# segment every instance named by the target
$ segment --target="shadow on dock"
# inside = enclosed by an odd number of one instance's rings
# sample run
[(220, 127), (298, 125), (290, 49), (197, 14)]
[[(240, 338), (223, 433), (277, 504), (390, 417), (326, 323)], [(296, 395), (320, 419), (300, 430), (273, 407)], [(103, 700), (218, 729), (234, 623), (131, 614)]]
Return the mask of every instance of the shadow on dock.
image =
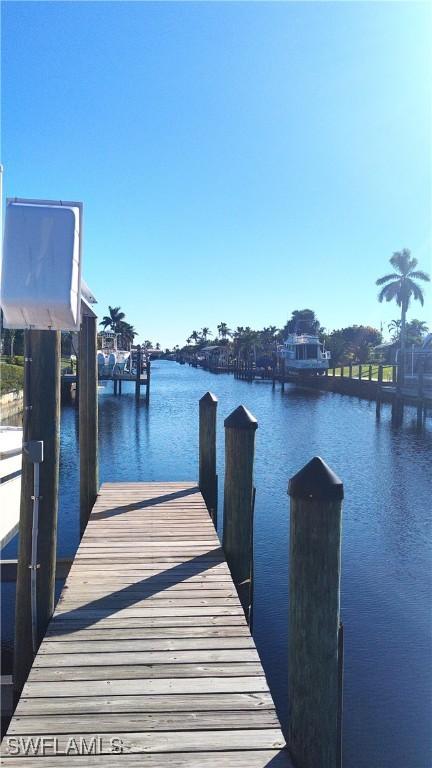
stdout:
[[(192, 577), (203, 573), (210, 568), (225, 561), (221, 546), (182, 562), (158, 574), (146, 577), (121, 589), (93, 600), (83, 606), (54, 616), (48, 634), (49, 636), (67, 634), (74, 630), (69, 622), (77, 620), (77, 630), (81, 630), (89, 627), (102, 618), (106, 618), (115, 614), (117, 610), (121, 610), (132, 607), (135, 603), (153, 596)], [(67, 582), (63, 590), (63, 595), (67, 597), (68, 588)], [(56, 607), (61, 607), (61, 597)], [(91, 612), (86, 616), (87, 611)], [(111, 600), (114, 605), (110, 604)]]
[(101, 511), (102, 512), (93, 512), (92, 519), (105, 519), (132, 511), (137, 511), (144, 508), (161, 504), (180, 498), (189, 496), (200, 492), (198, 486), (195, 487), (153, 498)]

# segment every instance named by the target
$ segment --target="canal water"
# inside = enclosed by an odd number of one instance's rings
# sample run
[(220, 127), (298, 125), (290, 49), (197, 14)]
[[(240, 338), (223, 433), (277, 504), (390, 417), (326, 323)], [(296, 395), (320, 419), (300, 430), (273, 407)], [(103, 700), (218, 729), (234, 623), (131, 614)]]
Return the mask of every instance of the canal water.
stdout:
[[(218, 396), (218, 465), (221, 520), (223, 497), (223, 420), (240, 402), (247, 406), (260, 422), (256, 440), (255, 585), (254, 626), (255, 638), (283, 724), (287, 722), (288, 520), (287, 480), (314, 455), (321, 455), (344, 481), (342, 615), (345, 631), (344, 729), (344, 768), (428, 768), (432, 767), (431, 711), (432, 672), (431, 663), (431, 559), (432, 551), (430, 533), (432, 430), (430, 421), (421, 435), (415, 429), (415, 412), (407, 411), (402, 428), (392, 428), (389, 407), (384, 405), (380, 422), (375, 422), (375, 404), (337, 394), (301, 391), (288, 384), (284, 391), (266, 382), (249, 383), (164, 361), (153, 363), (151, 402), (147, 409), (144, 399), (136, 405), (133, 384), (124, 384), (123, 396), (113, 398), (111, 383), (99, 391), (100, 481), (155, 480), (195, 480), (198, 472), (198, 399), (209, 389)], [(62, 409), (58, 555), (71, 555), (78, 545), (78, 437), (77, 412), (73, 405)], [(14, 585), (3, 586), (3, 649), (7, 667), (12, 642)], [(16, 557), (16, 542), (11, 542), (1, 556)]]

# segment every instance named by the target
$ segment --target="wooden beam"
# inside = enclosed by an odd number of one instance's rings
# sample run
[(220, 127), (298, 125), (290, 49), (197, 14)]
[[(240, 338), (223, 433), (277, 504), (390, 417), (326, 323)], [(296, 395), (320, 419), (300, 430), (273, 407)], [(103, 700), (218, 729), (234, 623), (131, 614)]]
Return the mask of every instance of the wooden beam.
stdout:
[[(24, 403), (25, 407), (24, 442), (43, 441), (44, 459), (40, 466), (39, 521), (37, 552), (37, 632), (39, 643), (43, 636), (54, 609), (55, 571), (57, 532), (59, 457), (60, 405), (60, 333), (55, 331), (25, 331), (25, 364)], [(17, 571), (14, 672), (15, 693), (20, 694), (33, 660), (32, 637), (30, 567), (31, 560), (34, 481), (34, 466), (27, 451), (23, 450), (18, 565)]]
[(91, 315), (83, 314), (80, 335), (80, 378), (79, 401), (79, 435), (80, 457), (80, 532), (82, 536), (98, 492), (98, 411), (97, 388), (97, 318)]

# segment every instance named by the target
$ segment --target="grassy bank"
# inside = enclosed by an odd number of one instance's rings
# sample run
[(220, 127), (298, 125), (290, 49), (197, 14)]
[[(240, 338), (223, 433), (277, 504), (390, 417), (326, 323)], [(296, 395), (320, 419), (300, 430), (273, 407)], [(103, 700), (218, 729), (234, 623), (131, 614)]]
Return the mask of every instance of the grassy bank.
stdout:
[(23, 366), (10, 364), (1, 361), (0, 366), (0, 395), (23, 389), (23, 378), (24, 370)]
[[(393, 370), (393, 365), (383, 365), (383, 382), (392, 382)], [(362, 364), (362, 379), (366, 381), (369, 377), (369, 363)], [(372, 377), (371, 375), (371, 380), (378, 381), (378, 364), (372, 364), (371, 368)], [(352, 378), (359, 378), (359, 365), (352, 365)], [(335, 368), (335, 377), (341, 376), (341, 365)], [(344, 365), (344, 374), (347, 378), (349, 374), (349, 365)], [(332, 375), (334, 369), (330, 368), (330, 375)]]

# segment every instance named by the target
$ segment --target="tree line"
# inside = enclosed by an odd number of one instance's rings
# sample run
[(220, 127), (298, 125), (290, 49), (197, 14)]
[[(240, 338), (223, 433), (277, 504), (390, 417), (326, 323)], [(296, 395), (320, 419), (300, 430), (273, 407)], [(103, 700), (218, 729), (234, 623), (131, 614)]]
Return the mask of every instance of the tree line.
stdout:
[[(257, 331), (248, 326), (238, 326), (234, 329), (229, 328), (226, 322), (219, 323), (215, 337), (208, 327), (192, 331), (183, 347), (174, 347), (176, 352), (198, 351), (209, 344), (227, 346), (232, 356), (247, 359), (253, 354), (259, 364), (266, 364), (273, 358), (278, 345), (283, 343), (290, 333), (305, 333), (317, 335), (331, 354), (332, 365), (347, 364), (354, 362), (365, 363), (378, 358), (375, 348), (381, 344), (383, 339), (382, 331), (368, 325), (353, 325), (329, 331), (324, 328), (313, 310), (307, 308), (293, 311), (290, 318), (282, 329), (272, 325)], [(409, 345), (420, 345), (428, 330), (427, 324), (423, 321), (416, 319), (407, 322), (407, 313), (412, 300), (418, 301), (423, 307), (424, 295), (420, 282), (427, 282), (431, 279), (428, 274), (418, 269), (418, 263), (407, 248), (393, 254), (389, 261), (394, 271), (378, 279), (376, 283), (381, 289), (378, 295), (378, 301), (394, 301), (401, 311), (401, 317), (391, 321), (388, 326), (392, 342), (403, 350)]]

